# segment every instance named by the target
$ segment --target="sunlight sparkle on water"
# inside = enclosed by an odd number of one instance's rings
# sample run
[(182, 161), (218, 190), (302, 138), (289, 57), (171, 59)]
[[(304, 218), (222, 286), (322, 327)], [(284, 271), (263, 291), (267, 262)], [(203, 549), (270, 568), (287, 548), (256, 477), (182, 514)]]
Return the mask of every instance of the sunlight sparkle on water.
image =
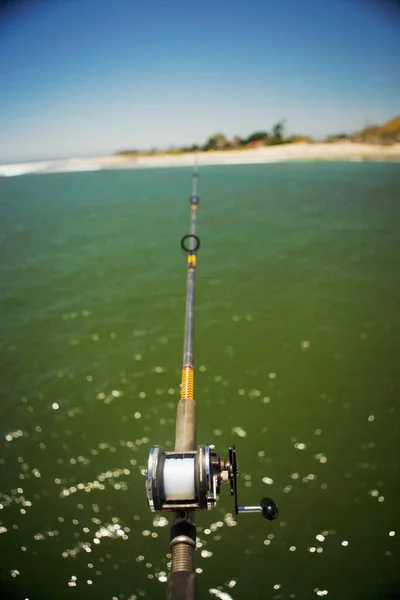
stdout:
[(247, 434), (245, 430), (240, 427), (233, 427), (231, 431), (232, 435), (237, 435), (242, 438), (247, 436)]
[(209, 588), (209, 593), (215, 596), (220, 600), (233, 600), (231, 596), (227, 593), (220, 590), (216, 588), (211, 588), (210, 590)]
[(303, 450), (307, 448), (306, 444), (302, 443), (296, 443), (295, 442), (294, 447), (299, 450)]
[(275, 482), (274, 481), (272, 478), (268, 477), (264, 477), (262, 480), (265, 484), (271, 485)]

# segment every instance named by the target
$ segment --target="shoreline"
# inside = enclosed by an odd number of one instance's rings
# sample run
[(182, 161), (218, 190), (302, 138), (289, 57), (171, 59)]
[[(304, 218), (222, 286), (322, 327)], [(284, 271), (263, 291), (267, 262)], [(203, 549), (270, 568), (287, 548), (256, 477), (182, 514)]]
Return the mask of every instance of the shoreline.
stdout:
[(283, 162), (295, 160), (315, 161), (324, 160), (343, 160), (361, 161), (367, 159), (387, 159), (400, 161), (400, 143), (395, 145), (387, 146), (359, 143), (344, 142), (340, 143), (295, 143), (261, 147), (254, 149), (202, 152), (173, 155), (166, 154), (154, 156), (132, 156), (116, 155), (105, 157), (95, 157), (87, 159), (90, 164), (105, 167), (114, 168), (119, 166), (128, 168), (130, 166), (134, 167), (191, 166), (195, 163), (200, 165), (252, 164), (275, 162)]
[(175, 167), (217, 165), (264, 164), (280, 162), (297, 161), (311, 162), (328, 161), (348, 161), (359, 162), (371, 160), (400, 162), (400, 143), (388, 146), (360, 143), (343, 142), (339, 143), (295, 143), (261, 147), (253, 149), (188, 153), (178, 155), (164, 154), (153, 156), (136, 156), (114, 155), (84, 158), (61, 159), (0, 165), (0, 176), (7, 177), (31, 173), (50, 173), (123, 169)]

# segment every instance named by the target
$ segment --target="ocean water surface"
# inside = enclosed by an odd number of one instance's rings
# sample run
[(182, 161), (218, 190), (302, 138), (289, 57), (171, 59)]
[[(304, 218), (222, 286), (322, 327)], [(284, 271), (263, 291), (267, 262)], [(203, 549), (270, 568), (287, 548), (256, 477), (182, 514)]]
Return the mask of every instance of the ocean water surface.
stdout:
[[(200, 167), (198, 229), (201, 240), (196, 283), (195, 394), (198, 405), (198, 443), (213, 444), (224, 458), (230, 445), (235, 442), (240, 465), (239, 503), (255, 504), (264, 496), (272, 496), (280, 506), (280, 517), (270, 524), (258, 515), (235, 516), (229, 490), (223, 488), (217, 508), (197, 515), (198, 541), (196, 555), (198, 598), (300, 600), (323, 596), (338, 599), (390, 600), (400, 593), (399, 362), (400, 164), (332, 162)], [(182, 356), (186, 267), (179, 240), (189, 229), (190, 168), (23, 175), (0, 179), (1, 300), (0, 499), (0, 596), (6, 600), (113, 599), (165, 598), (170, 517), (148, 512), (143, 475), (151, 445), (172, 449)]]

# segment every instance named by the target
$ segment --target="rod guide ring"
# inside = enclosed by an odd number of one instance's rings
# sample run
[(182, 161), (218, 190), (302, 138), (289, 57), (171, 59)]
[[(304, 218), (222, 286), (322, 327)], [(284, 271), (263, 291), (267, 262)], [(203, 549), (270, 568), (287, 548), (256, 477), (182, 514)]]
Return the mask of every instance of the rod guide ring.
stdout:
[[(200, 245), (200, 240), (198, 236), (193, 234), (187, 234), (181, 238), (181, 246), (184, 251), (188, 253), (193, 253), (195, 252), (199, 249)], [(196, 245), (192, 248), (188, 247), (186, 242), (190, 240), (194, 240), (195, 244)]]

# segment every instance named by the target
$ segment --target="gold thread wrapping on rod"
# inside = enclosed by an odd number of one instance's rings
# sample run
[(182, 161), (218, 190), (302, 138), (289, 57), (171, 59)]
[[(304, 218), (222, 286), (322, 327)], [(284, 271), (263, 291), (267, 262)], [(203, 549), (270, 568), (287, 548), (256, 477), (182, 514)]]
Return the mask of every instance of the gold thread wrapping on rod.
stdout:
[(190, 272), (194, 272), (196, 264), (196, 255), (194, 254), (189, 254), (188, 257), (188, 271)]
[(182, 371), (181, 394), (181, 399), (187, 399), (194, 400), (194, 371), (193, 367), (183, 367)]

